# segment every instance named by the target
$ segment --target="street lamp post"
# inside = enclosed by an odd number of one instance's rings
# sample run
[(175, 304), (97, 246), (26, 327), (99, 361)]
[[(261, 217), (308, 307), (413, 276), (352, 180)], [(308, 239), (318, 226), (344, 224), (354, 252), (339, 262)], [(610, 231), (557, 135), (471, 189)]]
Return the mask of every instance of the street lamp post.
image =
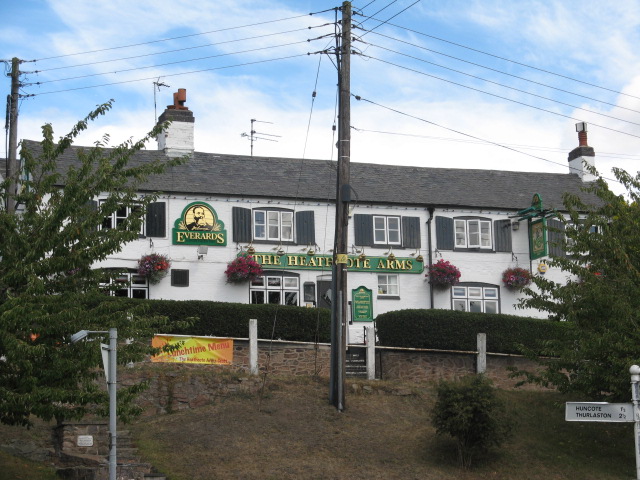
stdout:
[(90, 334), (97, 333), (109, 333), (109, 346), (101, 344), (101, 348), (108, 350), (108, 360), (104, 367), (107, 380), (109, 399), (109, 429), (110, 437), (109, 460), (109, 480), (117, 480), (117, 448), (116, 444), (117, 436), (117, 388), (117, 328), (110, 328), (108, 332), (104, 331), (92, 331), (82, 330), (71, 336), (71, 341), (75, 343), (85, 338)]

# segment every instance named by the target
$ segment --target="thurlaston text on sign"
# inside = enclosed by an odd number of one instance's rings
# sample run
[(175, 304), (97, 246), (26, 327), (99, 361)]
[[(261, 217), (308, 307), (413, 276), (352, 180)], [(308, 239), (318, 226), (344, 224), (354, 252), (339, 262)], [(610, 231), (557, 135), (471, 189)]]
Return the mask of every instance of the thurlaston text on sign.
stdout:
[(161, 352), (155, 356), (151, 357), (152, 362), (179, 363), (189, 363), (219, 365), (231, 365), (233, 361), (233, 340), (208, 337), (197, 337), (174, 335), (155, 335), (152, 341), (153, 348), (162, 348), (168, 346), (176, 347), (170, 351)]

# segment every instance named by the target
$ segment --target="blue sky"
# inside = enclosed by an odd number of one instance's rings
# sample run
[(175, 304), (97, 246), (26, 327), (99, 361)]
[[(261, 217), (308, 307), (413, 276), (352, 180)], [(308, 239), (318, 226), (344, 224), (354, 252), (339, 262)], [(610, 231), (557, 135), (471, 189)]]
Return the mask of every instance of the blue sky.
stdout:
[[(352, 161), (421, 166), (536, 171), (567, 173), (567, 152), (577, 145), (576, 121), (589, 122), (589, 144), (596, 149), (596, 164), (606, 177), (614, 165), (637, 173), (640, 152), (640, 4), (635, 0), (604, 2), (596, 0), (475, 0), (438, 2), (407, 0), (354, 0), (355, 41), (351, 65), (352, 93), (370, 101), (352, 101)], [(335, 159), (333, 129), (337, 76), (333, 57), (315, 53), (333, 45), (334, 8), (341, 2), (323, 1), (220, 0), (199, 2), (151, 0), (42, 0), (2, 1), (4, 25), (0, 31), (0, 59), (38, 60), (22, 64), (24, 87), (20, 107), (19, 138), (40, 139), (40, 125), (51, 122), (60, 136), (97, 104), (114, 99), (114, 109), (80, 138), (79, 143), (90, 144), (109, 132), (113, 143), (142, 136), (155, 124), (154, 91), (158, 115), (172, 100), (172, 93), (179, 88), (187, 88), (187, 105), (194, 113), (196, 150), (217, 153), (250, 154), (249, 141), (240, 134), (250, 131), (250, 118), (270, 123), (256, 124), (256, 130), (276, 136), (277, 142), (257, 140), (254, 155)], [(9, 78), (2, 78), (3, 92), (9, 94)], [(156, 89), (153, 82), (158, 80), (171, 87)], [(477, 141), (486, 139), (511, 149)]]

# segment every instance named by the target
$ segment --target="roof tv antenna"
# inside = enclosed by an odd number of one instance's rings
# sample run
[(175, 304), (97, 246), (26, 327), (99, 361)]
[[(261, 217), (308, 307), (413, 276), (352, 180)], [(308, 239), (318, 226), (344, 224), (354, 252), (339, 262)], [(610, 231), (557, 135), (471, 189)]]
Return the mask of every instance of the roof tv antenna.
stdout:
[(273, 124), (273, 122), (263, 121), (258, 120), (254, 119), (251, 119), (251, 129), (249, 135), (245, 132), (241, 134), (241, 137), (247, 137), (250, 139), (251, 151), (251, 156), (253, 156), (253, 149), (254, 141), (261, 140), (265, 140), (274, 142), (278, 142), (278, 140), (262, 137), (265, 136), (281, 138), (281, 136), (260, 132), (254, 131), (254, 123), (262, 123)]
[(161, 87), (169, 88), (170, 86), (162, 82), (160, 82), (160, 77), (158, 77), (157, 81), (153, 82), (154, 88), (154, 109), (155, 123), (153, 124), (157, 124), (158, 117), (157, 116), (157, 110), (156, 89), (159, 93)]

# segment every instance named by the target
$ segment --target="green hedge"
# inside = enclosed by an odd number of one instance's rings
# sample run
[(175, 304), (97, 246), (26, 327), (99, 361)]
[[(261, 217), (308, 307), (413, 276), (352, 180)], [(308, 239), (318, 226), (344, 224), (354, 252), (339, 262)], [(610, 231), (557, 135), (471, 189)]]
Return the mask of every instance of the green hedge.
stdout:
[(444, 310), (407, 309), (385, 313), (376, 317), (376, 325), (379, 344), (385, 346), (453, 350), (475, 351), (477, 347), (477, 333), (487, 333), (487, 351), (494, 353), (520, 353), (519, 343), (536, 351), (540, 340), (561, 338), (570, 326), (566, 323), (509, 315), (463, 312)]
[[(169, 318), (171, 327), (166, 331), (157, 333), (245, 338), (249, 336), (248, 329), (249, 319), (258, 319), (258, 337), (262, 339), (272, 338), (285, 340), (330, 343), (330, 310), (276, 305), (258, 305), (205, 301), (143, 300), (148, 307), (148, 315), (161, 315)], [(188, 327), (175, 326), (190, 317), (196, 320)]]

